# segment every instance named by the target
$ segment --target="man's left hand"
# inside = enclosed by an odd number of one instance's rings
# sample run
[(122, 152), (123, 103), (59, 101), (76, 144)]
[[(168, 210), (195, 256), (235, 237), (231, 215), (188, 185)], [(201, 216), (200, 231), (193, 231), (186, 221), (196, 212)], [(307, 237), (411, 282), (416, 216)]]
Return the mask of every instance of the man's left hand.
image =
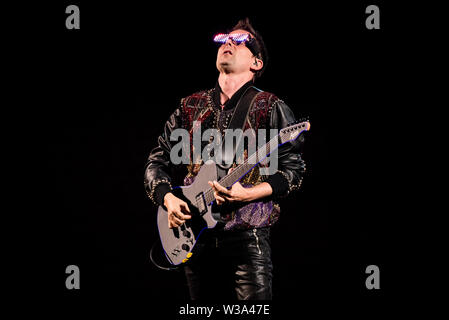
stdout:
[(249, 189), (245, 188), (238, 182), (235, 183), (231, 188), (232, 189), (227, 189), (221, 185), (216, 181), (208, 181), (209, 185), (213, 188), (216, 201), (218, 205), (220, 205), (227, 201), (232, 203), (233, 202), (246, 202), (251, 200), (251, 192), (249, 192)]

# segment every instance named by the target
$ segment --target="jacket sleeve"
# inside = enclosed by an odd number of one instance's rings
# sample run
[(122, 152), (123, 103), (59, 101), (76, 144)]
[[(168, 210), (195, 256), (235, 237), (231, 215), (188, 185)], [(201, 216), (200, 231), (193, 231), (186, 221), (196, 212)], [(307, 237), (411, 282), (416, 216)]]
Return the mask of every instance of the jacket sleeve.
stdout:
[(182, 123), (181, 116), (181, 110), (179, 107), (170, 117), (164, 126), (162, 134), (157, 138), (158, 144), (154, 149), (152, 149), (145, 166), (144, 181), (144, 186), (147, 194), (154, 204), (158, 205), (162, 205), (165, 194), (169, 192), (172, 188), (171, 181), (172, 183), (171, 173), (172, 165), (170, 159), (170, 153), (172, 148), (172, 144), (170, 140), (171, 133), (176, 129), (181, 127)]
[[(304, 142), (304, 133), (299, 138), (293, 141), (283, 144), (278, 150), (278, 171), (267, 178), (266, 181), (272, 188), (273, 192), (272, 197), (275, 198), (287, 196), (290, 192), (299, 189), (306, 169), (305, 164), (301, 156)], [(271, 128), (274, 128), (279, 130), (286, 127), (295, 121), (295, 117), (291, 109), (281, 100), (277, 100), (274, 104), (271, 116), (270, 123)]]

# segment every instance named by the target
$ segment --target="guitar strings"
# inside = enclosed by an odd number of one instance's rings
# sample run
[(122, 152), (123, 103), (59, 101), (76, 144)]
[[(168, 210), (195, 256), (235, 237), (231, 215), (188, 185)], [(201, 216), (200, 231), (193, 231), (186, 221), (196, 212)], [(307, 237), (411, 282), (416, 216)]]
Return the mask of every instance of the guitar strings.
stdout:
[[(239, 165), (230, 173), (217, 182), (225, 187), (230, 187), (254, 167), (259, 163), (265, 159), (269, 154), (272, 151), (270, 147), (273, 142), (278, 139), (279, 135), (277, 135), (274, 137), (261, 148), (249, 157), (245, 159), (243, 163)], [(216, 199), (213, 194), (214, 192), (212, 188), (209, 188), (204, 194), (207, 205)], [(265, 155), (263, 155), (263, 159), (257, 162), (255, 162), (260, 152), (264, 147), (266, 150)], [(277, 140), (276, 142), (276, 148), (278, 145)]]

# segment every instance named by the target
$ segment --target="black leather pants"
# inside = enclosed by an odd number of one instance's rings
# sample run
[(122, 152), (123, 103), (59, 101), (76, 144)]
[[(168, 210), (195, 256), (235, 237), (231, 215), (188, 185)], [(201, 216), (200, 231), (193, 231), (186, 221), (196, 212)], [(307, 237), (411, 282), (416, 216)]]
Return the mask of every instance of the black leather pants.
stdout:
[(269, 227), (242, 231), (219, 231), (209, 230), (200, 241), (197, 256), (192, 258), (190, 263), (184, 267), (191, 300), (215, 300), (219, 299), (232, 300), (272, 300), (272, 269), (270, 239), (270, 232)]

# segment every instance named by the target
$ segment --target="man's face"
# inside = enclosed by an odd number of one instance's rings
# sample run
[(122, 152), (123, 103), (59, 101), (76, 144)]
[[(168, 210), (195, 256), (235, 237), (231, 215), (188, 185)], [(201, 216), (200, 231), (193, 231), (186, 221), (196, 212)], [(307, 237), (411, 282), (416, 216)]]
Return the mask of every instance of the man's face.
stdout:
[[(218, 50), (216, 64), (217, 68), (220, 72), (229, 73), (241, 73), (246, 71), (250, 71), (251, 66), (254, 62), (254, 56), (244, 43), (238, 45), (229, 38), (226, 43), (222, 44)], [(230, 35), (243, 34), (251, 34), (244, 30), (235, 30), (230, 33)]]

